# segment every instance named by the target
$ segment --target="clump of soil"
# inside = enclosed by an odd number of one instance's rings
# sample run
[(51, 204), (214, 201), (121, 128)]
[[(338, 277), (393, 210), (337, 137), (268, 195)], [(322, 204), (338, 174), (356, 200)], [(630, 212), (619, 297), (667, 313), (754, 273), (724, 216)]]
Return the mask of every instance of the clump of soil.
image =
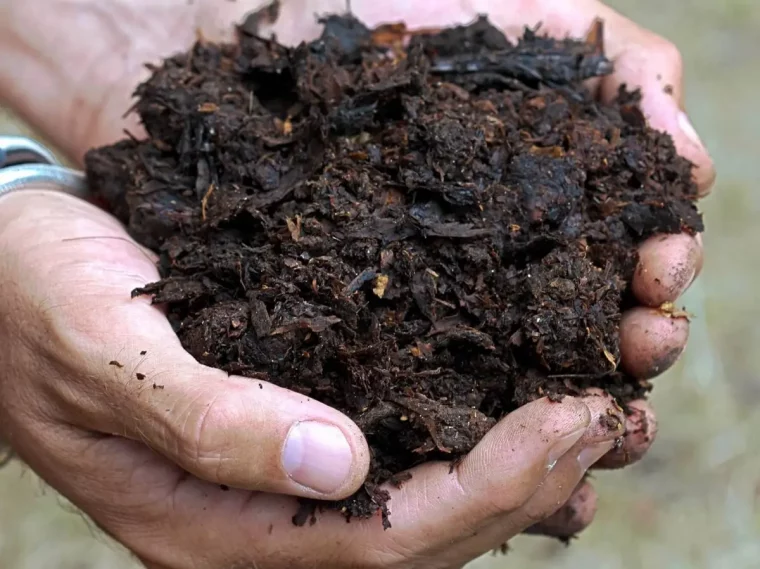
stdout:
[(505, 414), (534, 398), (576, 393), (589, 386), (601, 387), (624, 402), (644, 396), (650, 385), (617, 370), (619, 316), (627, 304), (638, 243), (652, 234), (702, 231), (690, 163), (676, 154), (671, 137), (648, 128), (637, 106), (638, 95), (622, 89), (615, 104), (601, 105), (586, 92), (583, 81), (612, 71), (600, 48), (598, 26), (587, 41), (553, 41), (528, 30), (515, 46), (483, 18), (468, 26), (416, 34), (397, 24), (371, 30), (349, 15), (325, 17), (322, 37), (290, 49), (241, 27), (238, 44), (222, 46), (200, 41), (188, 52), (166, 60), (138, 90), (136, 108), (149, 135), (91, 151), (85, 160), (90, 181), (139, 242), (160, 252), (161, 281), (133, 292), (168, 304), (169, 316), (185, 348), (202, 363), (295, 390), (346, 412), (366, 433), (372, 452), (371, 472), (362, 491), (344, 501), (326, 505), (361, 518), (382, 511), (387, 524), (388, 494), (378, 486), (423, 461), (460, 458)]

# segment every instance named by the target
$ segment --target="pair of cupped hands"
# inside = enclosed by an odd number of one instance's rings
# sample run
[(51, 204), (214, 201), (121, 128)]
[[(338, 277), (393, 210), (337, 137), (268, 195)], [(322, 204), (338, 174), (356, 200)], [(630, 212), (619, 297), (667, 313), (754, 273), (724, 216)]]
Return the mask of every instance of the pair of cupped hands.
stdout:
[[(152, 253), (133, 243), (117, 220), (86, 202), (47, 191), (23, 191), (0, 198), (0, 434), (23, 461), (153, 569), (331, 568), (457, 568), (524, 531), (566, 537), (584, 528), (593, 518), (596, 496), (583, 477), (588, 468), (617, 468), (643, 457), (655, 435), (656, 421), (647, 402), (633, 402), (633, 413), (625, 418), (611, 400), (597, 392), (556, 403), (541, 398), (506, 416), (452, 472), (449, 463), (429, 463), (417, 468), (403, 488), (390, 487), (393, 528), (384, 532), (379, 518), (348, 523), (336, 512), (324, 512), (315, 526), (293, 527), (296, 498), (339, 499), (358, 489), (368, 471), (368, 447), (359, 429), (338, 411), (286, 390), (198, 365), (182, 348), (163, 311), (145, 298), (130, 299), (131, 290), (158, 279)], [(234, 24), (265, 2), (249, 0), (37, 0), (0, 5), (0, 98), (75, 162), (89, 149), (141, 131), (134, 116), (123, 117), (135, 86), (147, 75), (143, 64), (188, 49), (199, 31), (209, 39), (232, 39)], [(548, 34), (582, 38), (598, 16), (605, 20), (605, 49), (617, 69), (613, 75), (589, 84), (603, 101), (613, 97), (621, 83), (643, 89), (642, 109), (653, 127), (670, 132), (681, 154), (693, 161), (700, 191), (707, 192), (715, 178), (712, 163), (683, 110), (682, 69), (679, 53), (671, 43), (640, 27), (596, 0), (463, 0), (354, 2), (351, 9), (368, 24), (404, 20), (411, 28), (467, 23), (483, 12), (512, 38), (539, 22)], [(656, 236), (642, 245), (632, 288), (641, 305), (625, 314), (621, 325), (621, 366), (639, 378), (651, 378), (666, 370), (684, 349), (689, 323), (656, 310), (664, 303), (676, 301), (699, 273), (702, 263), (702, 241), (689, 235)], [(314, 15), (345, 10), (344, 0), (282, 0), (279, 17), (267, 26), (281, 41), (292, 44), (320, 33)], [(606, 414), (617, 413), (625, 427), (622, 448), (614, 443), (621, 433), (604, 427)]]

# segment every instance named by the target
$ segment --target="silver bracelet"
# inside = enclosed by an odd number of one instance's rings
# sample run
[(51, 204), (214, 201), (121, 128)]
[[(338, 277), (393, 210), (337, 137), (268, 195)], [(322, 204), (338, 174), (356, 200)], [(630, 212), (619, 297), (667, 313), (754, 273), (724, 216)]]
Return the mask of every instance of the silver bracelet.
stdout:
[(0, 136), (0, 197), (6, 194), (26, 189), (46, 189), (61, 192), (87, 200), (91, 195), (86, 182), (86, 178), (83, 172), (62, 166), (50, 150), (30, 138), (18, 136)]

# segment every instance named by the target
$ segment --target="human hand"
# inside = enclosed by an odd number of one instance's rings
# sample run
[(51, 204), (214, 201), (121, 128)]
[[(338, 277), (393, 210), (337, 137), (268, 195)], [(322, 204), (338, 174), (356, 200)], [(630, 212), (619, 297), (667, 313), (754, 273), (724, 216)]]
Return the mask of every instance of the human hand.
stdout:
[[(186, 48), (193, 39), (193, 21), (203, 22), (206, 35), (213, 38), (221, 28), (220, 22), (227, 26), (228, 22), (237, 20), (250, 5), (230, 4), (223, 7), (214, 5), (215, 11), (209, 12), (209, 3), (197, 3), (191, 6), (183, 2), (174, 7), (165, 2), (159, 10), (149, 2), (124, 4), (113, 2), (110, 11), (101, 3), (96, 6), (83, 3), (77, 4), (78, 22), (88, 22), (92, 29), (86, 45), (74, 41), (83, 34), (72, 35), (70, 39), (65, 40), (59, 35), (67, 30), (59, 25), (72, 5), (66, 5), (60, 10), (45, 8), (45, 13), (39, 13), (35, 23), (37, 30), (47, 22), (48, 29), (24, 41), (43, 42), (27, 52), (27, 72), (25, 76), (30, 82), (16, 81), (11, 85), (10, 80), (18, 63), (11, 57), (0, 62), (0, 80), (4, 93), (25, 116), (37, 124), (58, 125), (56, 129), (46, 129), (50, 138), (77, 160), (88, 147), (110, 142), (121, 136), (120, 130), (126, 124), (117, 119), (127, 105), (126, 96), (140, 79), (139, 66), (143, 61), (156, 59), (175, 51)], [(663, 356), (671, 356), (682, 349), (687, 330), (685, 321), (664, 319), (638, 308), (627, 316), (622, 332), (624, 365), (639, 375), (651, 375), (654, 368), (664, 369)], [(642, 257), (643, 269), (637, 275), (637, 282), (634, 286), (639, 297), (652, 304), (658, 304), (663, 297), (674, 298), (689, 282), (683, 275), (690, 276), (697, 273), (701, 251), (690, 238), (677, 243), (670, 236), (660, 246), (655, 240)], [(464, 21), (472, 19), (476, 12), (485, 11), (485, 7), (476, 7), (467, 12), (457, 2), (457, 8), (445, 13), (446, 21), (440, 21), (444, 13), (440, 3), (435, 4), (435, 14), (429, 14), (430, 20), (415, 5), (415, 13), (405, 17), (402, 6), (394, 13), (386, 4), (382, 18), (372, 18), (371, 7), (354, 3), (354, 9), (361, 18), (371, 23), (389, 20), (406, 19), (410, 25), (443, 25), (457, 20)], [(310, 4), (314, 7), (306, 10), (303, 2), (286, 3), (275, 27), (282, 39), (294, 39), (299, 35), (312, 33), (313, 13), (342, 9), (344, 5)], [(633, 435), (628, 441), (628, 457), (637, 458), (647, 448), (653, 431), (628, 428)], [(31, 8), (17, 5), (1, 8), (9, 11), (4, 22), (17, 22), (34, 15)], [(144, 22), (167, 22), (171, 20), (180, 32), (168, 34), (163, 30), (150, 34)], [(98, 473), (98, 478), (107, 488), (120, 488), (123, 484), (111, 469)], [(108, 529), (130, 544), (135, 541), (134, 537), (122, 538), (119, 532), (95, 513), (98, 509), (97, 505), (80, 504)], [(154, 274), (137, 274), (142, 282), (120, 282), (115, 288), (123, 287), (124, 295), (135, 286), (154, 280)], [(404, 507), (404, 495), (394, 497), (394, 531), (403, 526), (398, 514)], [(518, 13), (513, 6), (506, 5), (498, 12), (490, 11), (494, 23), (505, 25), (509, 21), (499, 12)], [(35, 52), (46, 55), (45, 61), (56, 69), (65, 71), (51, 74), (48, 68), (34, 65), (35, 58), (28, 55)], [(523, 4), (536, 15), (547, 9), (547, 2), (529, 2)], [(622, 463), (625, 453), (609, 454), (602, 461), (608, 465)], [(514, 481), (506, 478), (499, 481), (502, 493), (520, 487)], [(642, 334), (642, 327), (651, 330), (661, 330), (657, 343), (645, 340), (649, 335)], [(199, 371), (193, 361), (194, 373), (189, 375), (196, 378), (208, 376), (213, 383), (214, 372), (207, 370)], [(521, 22), (513, 22), (515, 32), (521, 23), (532, 24), (538, 21), (527, 18), (529, 12), (522, 12)], [(201, 477), (217, 481), (215, 477), (199, 472), (196, 465), (182, 464)], [(84, 355), (80, 349), (74, 352), (77, 356), (65, 356), (70, 363), (67, 367), (75, 367), (77, 357), (81, 359)], [(646, 91), (644, 110), (651, 115), (654, 126), (658, 126), (656, 117), (647, 109), (650, 91)], [(645, 417), (651, 417), (649, 409), (642, 404), (645, 410), (629, 420), (640, 420)], [(612, 22), (608, 21), (607, 38), (618, 37)], [(80, 488), (88, 486), (79, 478), (71, 476), (72, 484)], [(168, 434), (167, 445), (177, 443), (177, 432)], [(134, 444), (129, 451), (120, 448), (120, 455), (128, 456), (140, 446)], [(497, 431), (510, 429), (508, 421), (496, 429), (492, 437), (499, 437)], [(178, 474), (166, 463), (161, 463), (165, 474)], [(165, 16), (150, 20), (151, 10), (164, 12)], [(571, 35), (582, 35), (586, 30), (567, 28)], [(589, 518), (571, 520), (579, 529)], [(406, 496), (414, 496), (415, 487), (411, 482), (403, 491), (413, 493)], [(587, 28), (594, 16), (588, 11), (584, 13)], [(576, 497), (589, 493), (588, 487), (583, 486), (576, 493)], [(113, 29), (127, 31), (120, 40), (118, 34), (110, 35)], [(178, 543), (177, 536), (164, 536), (168, 543)], [(0, 41), (13, 41), (13, 33), (0, 37)], [(101, 370), (95, 374), (103, 379), (113, 381)], [(141, 409), (136, 414), (151, 418), (149, 411)], [(411, 531), (416, 540), (428, 534)], [(227, 528), (228, 521), (211, 530), (224, 532), (218, 528)], [(239, 463), (245, 465), (247, 456), (237, 456)], [(146, 547), (143, 540), (135, 549), (139, 552)], [(56, 13), (55, 23), (48, 17), (46, 13)], [(248, 529), (252, 536), (257, 526), (253, 523)], [(180, 537), (188, 542), (193, 539), (186, 533)], [(445, 560), (457, 560), (457, 556), (444, 555)], [(381, 547), (387, 542), (380, 537), (376, 543)], [(543, 529), (556, 528), (556, 524), (547, 523)], [(504, 530), (501, 541), (509, 537), (510, 532)], [(122, 463), (124, 470), (128, 470), (133, 463)], [(675, 249), (671, 254), (662, 254), (666, 248)], [(78, 113), (71, 114), (72, 107), (79, 105)], [(171, 547), (161, 543), (162, 550), (170, 551)], [(267, 496), (268, 500), (285, 500), (279, 497)], [(304, 534), (296, 534), (293, 538), (300, 541)], [(48, 100), (52, 93), (56, 93), (56, 101)], [(167, 364), (163, 365), (157, 373), (164, 373)], [(658, 353), (663, 344), (670, 349)], [(150, 518), (150, 513), (143, 510), (141, 515)], [(433, 511), (425, 511), (424, 516), (435, 515)], [(121, 350), (126, 342), (126, 336), (121, 339)], [(644, 342), (639, 341), (636, 330), (644, 338)], [(451, 529), (461, 531), (461, 527), (454, 524)], [(628, 81), (634, 85), (638, 82), (634, 77)], [(551, 18), (542, 18), (547, 24), (551, 24)], [(653, 423), (644, 420), (643, 424), (652, 427)], [(63, 488), (68, 495), (75, 494), (75, 488), (68, 492)], [(14, 23), (14, 30), (25, 29)], [(90, 57), (93, 65), (83, 64)], [(680, 142), (682, 152), (688, 156), (689, 147), (684, 151)], [(160, 536), (162, 532), (154, 531), (153, 536)], [(132, 132), (138, 131), (134, 125), (130, 125)], [(214, 547), (206, 546), (206, 550), (214, 551)], [(560, 415), (552, 420), (563, 421)], [(235, 491), (223, 496), (238, 495)], [(677, 70), (666, 77), (678, 75)], [(674, 86), (674, 94), (681, 89)], [(192, 484), (201, 484), (196, 480), (191, 480)], [(416, 516), (422, 516), (424, 512), (418, 511)], [(164, 350), (172, 348), (169, 342)], [(567, 532), (567, 523), (561, 531)], [(555, 10), (563, 8), (557, 3)], [(600, 86), (603, 93), (606, 83)], [(120, 59), (112, 54), (122, 54)], [(628, 29), (636, 28), (628, 23)], [(426, 479), (418, 475), (416, 480)], [(341, 523), (341, 531), (347, 527)], [(316, 549), (311, 555), (318, 556)], [(215, 19), (208, 17), (213, 12)], [(429, 532), (438, 535), (438, 530)], [(139, 334), (131, 338), (142, 338)], [(104, 24), (112, 23), (110, 28)], [(698, 172), (708, 171), (701, 168)], [(648, 280), (640, 275), (649, 276)], [(122, 442), (118, 439), (106, 439)], [(348, 429), (353, 427), (346, 423)]]
[(151, 255), (132, 242), (117, 222), (96, 208), (65, 195), (30, 191), (8, 195), (0, 201), (0, 247), (2, 251), (0, 311), (0, 369), (0, 433), (35, 471), (85, 511), (103, 529), (130, 548), (151, 567), (240, 567), (252, 562), (257, 567), (456, 567), (546, 517), (567, 500), (588, 467), (611, 448), (622, 432), (621, 422), (604, 422), (612, 403), (603, 396), (553, 403), (543, 398), (507, 416), (451, 474), (449, 463), (425, 464), (402, 489), (391, 488), (394, 528), (385, 532), (378, 518), (347, 523), (338, 512), (324, 513), (316, 526), (295, 527), (291, 520), (298, 506), (292, 495), (336, 499), (356, 491), (367, 472), (368, 454), (362, 434), (347, 418), (322, 404), (267, 383), (228, 375), (197, 364), (181, 347), (164, 313), (144, 299), (130, 299), (129, 290), (158, 277)]

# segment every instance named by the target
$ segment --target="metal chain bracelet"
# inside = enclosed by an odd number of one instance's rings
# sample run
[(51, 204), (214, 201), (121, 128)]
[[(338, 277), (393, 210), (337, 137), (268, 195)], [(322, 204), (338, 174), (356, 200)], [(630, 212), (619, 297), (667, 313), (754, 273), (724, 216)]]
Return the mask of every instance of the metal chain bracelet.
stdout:
[(44, 189), (58, 191), (84, 199), (90, 197), (84, 173), (78, 170), (68, 168), (60, 164), (51, 151), (39, 143), (27, 137), (17, 136), (0, 136), (0, 197), (13, 192), (28, 189)]

